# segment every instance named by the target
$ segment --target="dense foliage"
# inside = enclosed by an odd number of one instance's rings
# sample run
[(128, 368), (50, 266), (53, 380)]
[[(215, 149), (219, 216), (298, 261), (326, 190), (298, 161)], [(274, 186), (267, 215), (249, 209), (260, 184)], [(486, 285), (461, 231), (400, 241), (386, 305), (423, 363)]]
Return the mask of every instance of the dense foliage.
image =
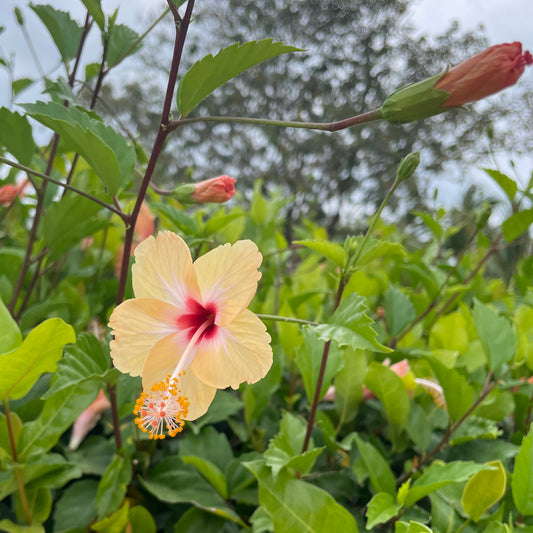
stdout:
[[(0, 397), (0, 530), (11, 532), (252, 532), (338, 531), (526, 533), (533, 531), (533, 261), (529, 228), (532, 221), (533, 174), (526, 188), (496, 169), (487, 169), (487, 177), (502, 189), (504, 221), (495, 220), (488, 205), (471, 203), (468, 211), (414, 211), (410, 226), (383, 222), (378, 211), (366, 221), (369, 230), (359, 236), (355, 220), (344, 241), (334, 240), (317, 221), (301, 215), (288, 234), (283, 216), (293, 202), (284, 189), (255, 181), (246, 203), (241, 191), (225, 206), (185, 205), (170, 194), (148, 186), (166, 141), (192, 125), (169, 119), (174, 100), (183, 117), (200, 104), (205, 95), (243, 71), (268, 59), (273, 66), (294, 49), (268, 40), (226, 47), (217, 57), (208, 56), (175, 78), (194, 2), (173, 2), (163, 22), (176, 21), (176, 46), (161, 121), (150, 156), (101, 119), (93, 109), (108, 71), (137, 50), (140, 36), (101, 11), (99, 0), (82, 0), (88, 11), (84, 27), (51, 6), (30, 6), (51, 33), (65, 67), (66, 78), (47, 82), (47, 97), (16, 110), (0, 108)], [(266, 323), (275, 360), (265, 379), (218, 392), (205, 415), (188, 423), (175, 439), (152, 440), (134, 424), (133, 407), (142, 389), (141, 378), (123, 374), (111, 365), (108, 319), (117, 305), (134, 296), (131, 281), (134, 245), (157, 230), (170, 230), (184, 237), (194, 259), (224, 243), (250, 238), (263, 255), (259, 288), (249, 307)], [(379, 192), (385, 203), (417, 179), (415, 154), (399, 167), (388, 164), (379, 170), (388, 188)], [(102, 63), (81, 68), (78, 63), (88, 29), (103, 33)], [(378, 134), (400, 160), (393, 136), (411, 146), (423, 141), (385, 123), (365, 125), (363, 130)], [(95, 95), (85, 108), (79, 101), (80, 77)], [(50, 130), (50, 142), (37, 142), (39, 124)], [(313, 140), (342, 133), (305, 132)], [(448, 113), (430, 121), (446, 122)]]

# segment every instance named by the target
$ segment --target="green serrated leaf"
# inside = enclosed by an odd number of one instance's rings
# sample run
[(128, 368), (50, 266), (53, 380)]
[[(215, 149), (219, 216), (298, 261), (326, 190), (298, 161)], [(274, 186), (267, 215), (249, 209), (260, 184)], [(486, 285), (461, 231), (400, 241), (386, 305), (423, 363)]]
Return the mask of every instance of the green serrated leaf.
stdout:
[(83, 30), (75, 21), (73, 21), (68, 13), (63, 11), (57, 10), (48, 5), (36, 5), (30, 4), (31, 9), (36, 13), (48, 30), (61, 55), (62, 60), (66, 62), (76, 57)]
[(118, 65), (123, 59), (139, 50), (141, 43), (136, 45), (139, 39), (139, 35), (132, 29), (125, 25), (119, 24), (121, 25), (114, 25), (110, 31), (110, 35), (108, 44), (106, 60), (107, 62), (108, 68)]
[(400, 377), (388, 367), (376, 362), (372, 362), (369, 368), (364, 381), (365, 385), (370, 389), (383, 404), (386, 412), (387, 418), (393, 423), (402, 426), (407, 422), (410, 408), (409, 398), (406, 387)]
[(384, 297), (385, 318), (389, 334), (393, 336), (397, 335), (415, 319), (417, 315), (414, 306), (409, 297), (393, 285), (390, 285), (386, 291)]
[(330, 323), (311, 327), (319, 336), (323, 340), (333, 340), (341, 347), (349, 346), (353, 349), (366, 349), (386, 353), (393, 350), (379, 343), (376, 338), (378, 336), (371, 326), (374, 322), (367, 314), (368, 307), (365, 298), (355, 293), (351, 293), (350, 295), (344, 298), (332, 317)]
[(67, 463), (63, 457), (57, 454), (47, 454), (37, 457), (33, 457), (27, 462), (17, 466), (11, 465), (4, 471), (0, 475), (0, 499), (4, 498), (10, 494), (18, 490), (14, 469), (17, 468), (22, 476), (25, 487), (30, 490), (41, 488), (52, 489), (61, 487), (73, 479), (81, 477), (82, 473), (78, 466)]
[(101, 8), (101, 0), (82, 0), (82, 1), (86, 8), (88, 12), (97, 24), (99, 26), (100, 30), (104, 31), (105, 27), (105, 16)]
[[(359, 268), (379, 258), (395, 256), (400, 257), (405, 256), (406, 252), (402, 245), (385, 241), (382, 241), (370, 238), (367, 242), (361, 255), (358, 260), (356, 267)], [(359, 245), (362, 243), (362, 238), (358, 238)]]
[(67, 108), (55, 102), (38, 102), (34, 104), (22, 104), (29, 116), (51, 129), (60, 135), (67, 148), (80, 154), (96, 173), (110, 194), (114, 195), (120, 187), (124, 188), (128, 185), (132, 177), (135, 161), (135, 149), (127, 143), (124, 137), (80, 108)]
[(429, 361), (437, 379), (443, 390), (446, 401), (446, 406), (451, 419), (456, 421), (460, 419), (472, 405), (474, 398), (474, 390), (469, 384), (466, 378), (456, 370), (448, 368), (441, 362), (432, 357)]
[(433, 235), (439, 239), (444, 235), (444, 231), (441, 225), (431, 214), (415, 210), (411, 213), (421, 218), (424, 223), (433, 234)]
[(310, 443), (310, 448), (314, 448), (309, 450), (302, 454), (302, 448), (306, 432), (306, 424), (299, 418), (284, 410), (280, 426), (280, 431), (270, 442), (268, 450), (264, 454), (265, 464), (272, 469), (272, 474), (275, 480), (283, 469), (291, 469), (299, 471), (304, 476), (312, 467), (317, 457), (323, 450), (323, 448), (315, 448), (312, 441)]
[(46, 400), (41, 414), (35, 421), (28, 423), (23, 426), (18, 445), (19, 459), (23, 460), (28, 457), (45, 453), (53, 447), (64, 432), (71, 426), (74, 421), (94, 400), (100, 389), (100, 385), (95, 382), (87, 382), (62, 390)]
[(322, 533), (326, 531), (337, 531), (345, 533), (357, 533), (358, 529), (354, 517), (328, 493), (317, 487), (282, 473), (275, 482), (270, 475), (270, 470), (262, 460), (243, 463), (257, 478), (259, 485), (259, 500), (261, 505), (270, 516), (276, 533), (292, 533), (299, 531), (310, 533)]
[(14, 95), (16, 96), (34, 83), (34, 80), (29, 78), (20, 78), (18, 79), (13, 81), (12, 84), (12, 90)]
[(22, 164), (29, 165), (37, 148), (32, 136), (32, 129), (27, 118), (15, 112), (12, 112), (3, 106), (0, 110), (0, 146), (10, 153)]
[(170, 503), (190, 502), (197, 507), (216, 515), (221, 516), (238, 523), (242, 523), (239, 517), (226, 503), (214, 489), (193, 466), (184, 464), (176, 455), (164, 459), (149, 471), (149, 475), (145, 478), (139, 478), (142, 485), (155, 497), (165, 502)]
[(502, 227), (503, 236), (507, 242), (511, 242), (528, 230), (533, 222), (533, 208), (516, 212), (503, 222)]
[(393, 497), (396, 497), (396, 485), (394, 475), (391, 470), (386, 459), (381, 454), (371, 443), (363, 441), (359, 436), (355, 435), (354, 438), (362, 460), (367, 470), (372, 485), (376, 493), (386, 493)]
[(179, 111), (183, 117), (187, 116), (198, 104), (217, 88), (237, 75), (262, 62), (285, 53), (301, 51), (301, 49), (284, 45), (280, 42), (274, 42), (271, 38), (259, 41), (253, 41), (242, 44), (236, 43), (219, 51), (216, 56), (208, 55), (193, 65), (180, 81), (177, 92), (177, 102)]
[[(323, 353), (324, 347), (324, 343), (320, 341), (315, 330), (316, 327), (306, 327), (301, 331), (305, 342), (297, 351), (295, 360), (303, 379), (306, 392), (309, 402), (312, 403), (318, 381)], [(331, 383), (332, 379), (342, 366), (342, 358), (340, 352), (335, 346), (331, 345), (320, 391), (320, 399), (324, 396)]]
[(62, 354), (63, 348), (66, 344), (75, 342), (75, 336), (73, 328), (58, 318), (54, 318), (45, 321), (32, 330), (20, 346), (14, 350), (0, 356), (2, 371), (0, 375), (0, 398), (21, 399), (30, 389), (42, 373), (55, 371), (57, 362)]
[(523, 439), (518, 454), (515, 459), (514, 468), (511, 485), (514, 502), (518, 511), (524, 515), (533, 515), (533, 424), (530, 424), (529, 432)]
[(463, 490), (461, 501), (463, 508), (470, 518), (476, 523), (479, 521), (483, 513), (502, 498), (506, 488), (506, 472), (500, 460), (488, 462), (487, 465), (494, 467), (494, 470), (487, 470), (478, 472), (471, 477), (465, 486)]
[(515, 181), (499, 171), (494, 169), (482, 168), (495, 182), (503, 191), (512, 202), (516, 194), (517, 190), (517, 185)]
[(77, 339), (76, 344), (70, 346), (66, 349), (64, 357), (59, 362), (57, 371), (52, 385), (42, 398), (47, 399), (57, 392), (64, 389), (90, 379), (97, 377), (103, 377), (109, 370), (109, 363), (110, 359), (100, 342), (92, 335), (85, 333), (81, 333)]
[(516, 336), (513, 328), (509, 320), (501, 316), (489, 307), (476, 300), (475, 301), (473, 313), (473, 319), (483, 347), (489, 362), (489, 366), (497, 376), (501, 373), (503, 365), (509, 362), (514, 356), (516, 349)]
[(100, 481), (98, 487), (95, 505), (99, 519), (104, 518), (118, 509), (124, 499), (127, 489), (132, 477), (131, 461), (126, 457), (117, 454), (113, 458)]
[(97, 231), (110, 226), (111, 222), (96, 217), (97, 213), (102, 209), (100, 205), (82, 196), (63, 197), (60, 201), (54, 203), (46, 213), (43, 222), (43, 238), (49, 248), (56, 257), (65, 253), (84, 238), (93, 234)]
[(342, 353), (343, 363), (343, 368), (335, 375), (335, 404), (336, 410), (339, 416), (339, 425), (350, 422), (356, 417), (357, 410), (362, 398), (362, 386), (367, 370), (367, 364), (365, 352), (361, 350), (344, 349)]
[(292, 243), (304, 246), (324, 256), (332, 261), (340, 267), (343, 268), (346, 262), (346, 254), (343, 247), (336, 243), (324, 240), (299, 240)]
[(186, 464), (191, 465), (196, 468), (213, 487), (222, 498), (227, 499), (228, 497), (228, 490), (224, 473), (213, 463), (203, 458), (192, 455), (186, 455), (180, 454), (181, 460)]

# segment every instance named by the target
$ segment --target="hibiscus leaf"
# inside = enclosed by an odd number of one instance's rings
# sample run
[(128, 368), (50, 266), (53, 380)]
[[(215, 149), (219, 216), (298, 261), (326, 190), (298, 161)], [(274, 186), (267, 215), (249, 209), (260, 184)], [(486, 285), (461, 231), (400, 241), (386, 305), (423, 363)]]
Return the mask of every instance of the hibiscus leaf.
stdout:
[(203, 100), (217, 88), (244, 71), (264, 61), (285, 53), (301, 51), (301, 49), (284, 45), (280, 42), (274, 42), (271, 38), (259, 41), (253, 41), (242, 44), (235, 43), (219, 51), (216, 56), (209, 54), (193, 65), (180, 81), (177, 92), (177, 99), (178, 107), (182, 117), (186, 116)]
[(75, 342), (75, 335), (72, 327), (59, 318), (52, 318), (40, 324), (31, 331), (21, 345), (14, 350), (0, 356), (0, 363), (2, 370), (0, 374), (0, 398), (21, 399), (31, 388), (42, 373), (55, 371), (57, 362), (63, 353), (63, 348), (66, 344)]
[(29, 116), (58, 133), (66, 148), (78, 153), (82, 156), (96, 173), (110, 194), (114, 195), (118, 189), (127, 187), (131, 180), (133, 173), (135, 161), (135, 149), (127, 143), (124, 137), (102, 122), (95, 115), (79, 107), (67, 108), (55, 102), (38, 102), (34, 104), (26, 104), (22, 105)]
[(97, 378), (102, 378), (111, 372), (115, 373), (117, 371), (110, 368), (110, 360), (109, 353), (93, 335), (85, 333), (81, 333), (77, 339), (76, 344), (69, 346), (65, 351), (64, 357), (59, 361), (57, 371), (52, 385), (48, 391), (41, 397), (47, 399), (57, 392), (64, 389), (90, 379)]
[(61, 55), (62, 60), (66, 62), (76, 57), (78, 50), (83, 30), (75, 21), (73, 21), (68, 13), (55, 9), (48, 5), (34, 5), (30, 4), (30, 8), (36, 13), (48, 30)]

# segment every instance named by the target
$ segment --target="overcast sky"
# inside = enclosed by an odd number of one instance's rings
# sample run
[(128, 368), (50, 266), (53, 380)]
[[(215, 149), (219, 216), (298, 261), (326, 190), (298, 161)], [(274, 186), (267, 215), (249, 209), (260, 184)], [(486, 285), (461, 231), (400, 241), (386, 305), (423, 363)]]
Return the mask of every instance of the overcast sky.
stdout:
[[(525, 49), (533, 51), (533, 0), (414, 0), (404, 20), (422, 32), (430, 35), (444, 32), (452, 20), (457, 19), (463, 29), (475, 29), (480, 25), (484, 25), (490, 45), (504, 42), (521, 41)], [(15, 66), (15, 78), (28, 77), (36, 79), (39, 75), (20, 29), (14, 21), (13, 8), (18, 4), (23, 10), (27, 28), (42, 61), (44, 70), (48, 73), (59, 65), (55, 46), (35, 14), (20, 1), (12, 0), (0, 0), (0, 25), (7, 27), (0, 37), (0, 56), (12, 59)], [(101, 0), (104, 13), (109, 14), (119, 7), (118, 22), (128, 24), (141, 34), (160, 12), (166, 8), (165, 0)], [(67, 10), (82, 24), (85, 14), (84, 6), (80, 0), (36, 0), (36, 3), (50, 4), (58, 9)], [(84, 62), (99, 61), (100, 48), (95, 31), (84, 53)], [(6, 70), (0, 66), (0, 106), (9, 104), (9, 82)], [(521, 158), (519, 167), (523, 175), (521, 181), (525, 182), (533, 170), (533, 158)], [(519, 83), (533, 84), (533, 66), (526, 71)], [(34, 91), (29, 90), (21, 94), (20, 101), (31, 101), (37, 97)], [(118, 68), (124, 72), (128, 69), (127, 60)], [(444, 178), (453, 182), (453, 175)], [(513, 87), (505, 92), (512, 95)], [(440, 189), (448, 190), (443, 182)], [(483, 175), (478, 175), (478, 179), (484, 180)]]

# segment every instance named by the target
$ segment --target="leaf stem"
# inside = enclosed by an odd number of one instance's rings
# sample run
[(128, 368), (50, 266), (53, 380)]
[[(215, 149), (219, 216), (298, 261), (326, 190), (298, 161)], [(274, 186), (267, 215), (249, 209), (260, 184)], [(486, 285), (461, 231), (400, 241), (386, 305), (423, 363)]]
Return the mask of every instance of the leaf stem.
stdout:
[(361, 244), (356, 252), (354, 259), (350, 262), (350, 266), (353, 267), (357, 265), (357, 263), (361, 256), (365, 246), (379, 219), (385, 207), (396, 190), (401, 182), (397, 176), (396, 178), (386, 195), (377, 211), (374, 215), (371, 221)]
[(194, 123), (203, 122), (215, 122), (234, 123), (251, 124), (315, 130), (333, 132), (375, 121), (382, 119), (380, 108), (339, 121), (326, 123), (275, 120), (247, 117), (234, 117), (214, 116), (187, 118), (180, 118), (179, 120), (169, 122), (166, 127), (169, 131), (173, 131), (181, 126)]
[[(308, 448), (312, 432), (314, 426), (314, 422), (319, 401), (328, 357), (331, 343), (331, 340), (325, 341), (319, 373), (308, 420), (306, 432), (302, 449), (302, 453), (306, 452)], [(344, 289), (349, 279), (341, 276), (338, 287), (335, 300), (332, 311), (333, 314), (340, 304)]]
[(257, 317), (263, 320), (268, 320), (299, 324), (304, 325), (318, 325), (319, 323), (302, 319), (297, 319), (297, 318), (282, 316), (274, 315), (260, 314), (256, 314)]
[(13, 161), (12, 161), (0, 156), (0, 162), (21, 170), (31, 175), (64, 188), (82, 196), (96, 203), (118, 215), (122, 218), (124, 217), (124, 213), (113, 206), (83, 191), (58, 180), (56, 180), (45, 174), (37, 171)]
[[(14, 470), (15, 478), (23, 509), (25, 518), (27, 525), (31, 525), (32, 519), (25, 488), (22, 473), (19, 467), (15, 465)], [(3, 402), (6, 419), (9, 440), (12, 452), (12, 456), (15, 463), (18, 463), (18, 457), (15, 440), (14, 431), (11, 418), (11, 413), (9, 403), (9, 399), (6, 395)]]
[[(33, 251), (33, 246), (36, 239), (38, 227), (43, 210), (47, 181), (45, 181), (40, 188), (36, 189), (37, 198), (37, 202), (30, 232), (28, 237), (28, 241), (24, 258), (13, 292), (11, 300), (7, 307), (11, 313), (15, 318), (15, 308), (27, 273), (31, 262), (31, 258)], [(59, 141), (59, 135), (54, 133), (50, 155), (44, 175), (48, 176), (51, 172)]]

